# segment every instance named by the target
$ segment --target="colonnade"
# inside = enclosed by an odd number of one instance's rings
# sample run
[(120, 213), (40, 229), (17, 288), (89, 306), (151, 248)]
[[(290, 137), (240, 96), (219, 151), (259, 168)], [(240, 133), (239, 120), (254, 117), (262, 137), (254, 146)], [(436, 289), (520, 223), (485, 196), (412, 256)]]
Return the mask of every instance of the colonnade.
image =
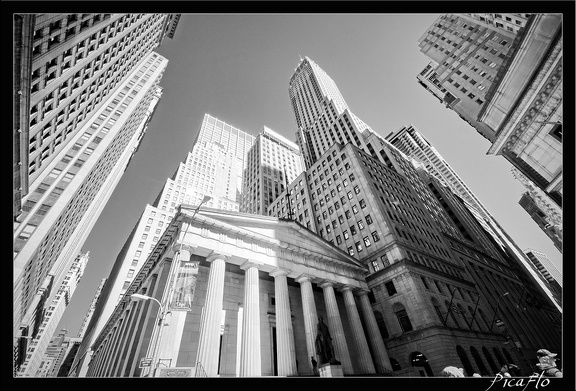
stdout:
[[(377, 368), (391, 371), (391, 365), (370, 304), (367, 295), (367, 290), (354, 291), (352, 286), (346, 285), (339, 289), (343, 295), (352, 338), (347, 340), (338, 307), (333, 282), (325, 280), (318, 285), (322, 287), (327, 315), (327, 322), (333, 341), (336, 359), (341, 362), (344, 374), (354, 374), (348, 343), (354, 343), (357, 354), (355, 360), (358, 364), (357, 371), (361, 374), (374, 374)], [(218, 370), (219, 335), (223, 299), (226, 255), (214, 254), (206, 259), (210, 264), (205, 305), (201, 321), (198, 350), (196, 362), (201, 364), (207, 376), (217, 376)], [(258, 272), (262, 269), (262, 265), (253, 261), (247, 261), (239, 266), (245, 272), (244, 295), (239, 375), (243, 377), (261, 377), (261, 363), (259, 285)], [(288, 297), (287, 270), (276, 268), (268, 273), (274, 278), (276, 307), (277, 364), (278, 376), (298, 376), (291, 313)], [(313, 275), (302, 274), (294, 280), (300, 284), (308, 357), (316, 357), (315, 341), (318, 319), (312, 285)], [(354, 295), (359, 297), (368, 337), (364, 333)], [(369, 345), (372, 349), (374, 360), (370, 352)]]

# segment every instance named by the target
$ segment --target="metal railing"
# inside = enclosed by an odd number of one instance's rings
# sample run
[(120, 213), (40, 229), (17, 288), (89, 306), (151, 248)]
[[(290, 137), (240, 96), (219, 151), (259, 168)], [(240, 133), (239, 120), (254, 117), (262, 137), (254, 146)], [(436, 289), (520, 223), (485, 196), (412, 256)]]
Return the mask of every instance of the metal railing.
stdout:
[(376, 367), (377, 374), (393, 377), (397, 375), (392, 371), (391, 371), (376, 363), (374, 363), (375, 369)]

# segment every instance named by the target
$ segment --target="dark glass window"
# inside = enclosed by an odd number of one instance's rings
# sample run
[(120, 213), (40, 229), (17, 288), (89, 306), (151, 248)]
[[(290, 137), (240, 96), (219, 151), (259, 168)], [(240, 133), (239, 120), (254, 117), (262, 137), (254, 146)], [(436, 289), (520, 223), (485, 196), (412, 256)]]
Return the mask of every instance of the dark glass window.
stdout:
[(391, 296), (392, 296), (397, 293), (397, 292), (394, 285), (393, 281), (390, 281), (386, 283), (385, 286), (390, 297)]

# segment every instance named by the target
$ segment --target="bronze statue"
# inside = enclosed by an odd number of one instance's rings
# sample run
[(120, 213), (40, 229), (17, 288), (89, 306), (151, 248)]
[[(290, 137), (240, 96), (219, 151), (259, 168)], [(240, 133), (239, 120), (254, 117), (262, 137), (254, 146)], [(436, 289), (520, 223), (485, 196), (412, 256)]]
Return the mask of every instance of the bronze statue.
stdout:
[(319, 361), (319, 365), (328, 363), (333, 364), (340, 364), (340, 362), (335, 358), (333, 345), (332, 344), (332, 339), (329, 332), (328, 327), (323, 321), (323, 317), (320, 317), (317, 327), (317, 333), (315, 342), (316, 352), (318, 356)]

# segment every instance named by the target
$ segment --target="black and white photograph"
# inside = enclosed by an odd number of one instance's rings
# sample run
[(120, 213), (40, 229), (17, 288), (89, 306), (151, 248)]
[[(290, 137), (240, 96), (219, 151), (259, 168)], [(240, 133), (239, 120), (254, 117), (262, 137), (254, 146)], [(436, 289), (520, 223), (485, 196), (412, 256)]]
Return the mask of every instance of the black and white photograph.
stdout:
[[(574, 231), (568, 230), (568, 270), (563, 266), (563, 186), (564, 74), (569, 74), (569, 138), (573, 138), (574, 2), (545, 12), (509, 13), (498, 11), (523, 10), (521, 1), (500, 9), (491, 1), (468, 13), (446, 6), (401, 12), (306, 12), (295, 5), (291, 12), (202, 12), (189, 5), (180, 13), (48, 13), (12, 12), (13, 54), (13, 364), (11, 384), (24, 389), (36, 378), (59, 378), (63, 388), (79, 379), (129, 380), (144, 388), (176, 380), (180, 386), (234, 384), (246, 377), (261, 385), (299, 387), (405, 387), (483, 390), (553, 390), (574, 387), (574, 347), (564, 337), (574, 334), (573, 313), (563, 316), (564, 299), (573, 312), (573, 282), (563, 295), (563, 271), (574, 281)], [(569, 226), (573, 226), (573, 171), (569, 171)], [(563, 31), (569, 32), (569, 61), (564, 61)], [(567, 153), (569, 169), (574, 169), (573, 152)], [(107, 11), (104, 2), (93, 9)]]

